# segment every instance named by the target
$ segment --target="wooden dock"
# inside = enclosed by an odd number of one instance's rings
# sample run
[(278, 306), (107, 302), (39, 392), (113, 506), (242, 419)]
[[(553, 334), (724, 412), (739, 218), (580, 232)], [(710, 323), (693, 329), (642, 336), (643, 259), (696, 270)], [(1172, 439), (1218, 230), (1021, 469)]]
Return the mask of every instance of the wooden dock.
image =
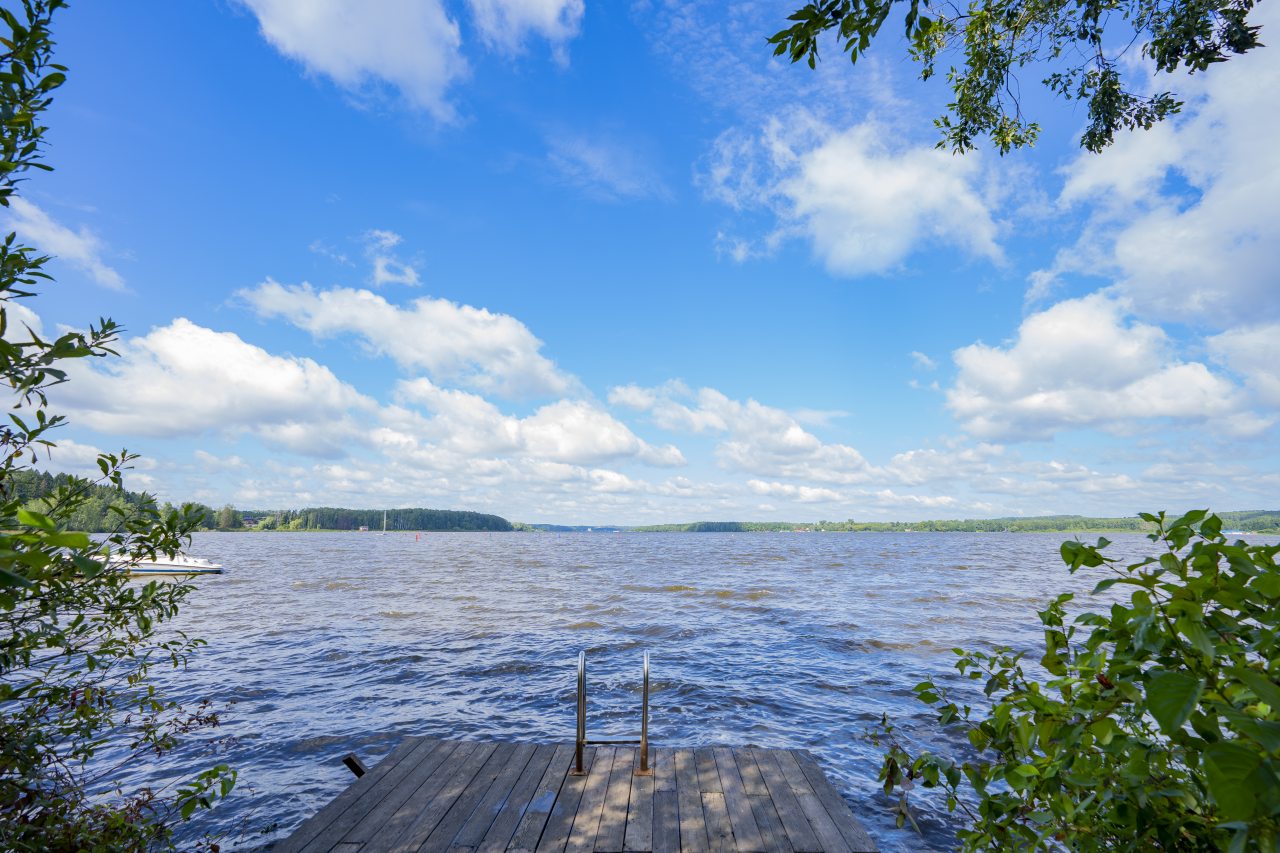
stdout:
[(636, 775), (638, 748), (599, 746), (585, 750), (586, 775), (572, 775), (574, 744), (538, 744), (410, 738), (273, 849), (276, 853), (310, 852), (357, 853), (428, 851), (444, 853), (553, 853), (647, 853), (850, 853), (876, 850), (873, 842), (807, 751), (748, 748), (651, 749), (652, 775)]

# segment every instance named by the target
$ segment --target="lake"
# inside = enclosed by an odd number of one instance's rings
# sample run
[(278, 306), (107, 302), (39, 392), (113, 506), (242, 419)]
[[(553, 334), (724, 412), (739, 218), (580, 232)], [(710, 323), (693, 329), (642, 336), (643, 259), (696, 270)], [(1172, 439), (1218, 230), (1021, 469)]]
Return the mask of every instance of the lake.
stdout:
[[(955, 683), (951, 647), (1034, 646), (1041, 640), (1034, 609), (1062, 589), (1088, 590), (1097, 577), (1069, 577), (1056, 552), (1065, 534), (615, 534), (211, 533), (197, 535), (188, 553), (224, 563), (227, 575), (202, 579), (174, 626), (208, 641), (186, 673), (156, 673), (169, 696), (187, 701), (208, 697), (224, 710), (218, 757), (175, 752), (151, 766), (132, 768), (124, 784), (148, 784), (224, 760), (241, 771), (237, 790), (201, 824), (229, 834), (223, 848), (256, 849), (284, 836), (353, 780), (339, 758), (353, 750), (370, 766), (406, 735), (572, 742), (577, 653), (589, 653), (589, 731), (597, 737), (637, 734), (642, 651), (651, 652), (651, 742), (656, 745), (750, 745), (810, 749), (883, 850), (949, 849), (955, 829), (935, 807), (920, 810), (922, 836), (892, 827), (891, 802), (877, 790), (878, 752), (859, 737), (887, 711), (914, 742), (948, 747), (909, 688), (930, 675)], [(1135, 558), (1151, 548), (1144, 536), (1116, 534), (1112, 555)]]

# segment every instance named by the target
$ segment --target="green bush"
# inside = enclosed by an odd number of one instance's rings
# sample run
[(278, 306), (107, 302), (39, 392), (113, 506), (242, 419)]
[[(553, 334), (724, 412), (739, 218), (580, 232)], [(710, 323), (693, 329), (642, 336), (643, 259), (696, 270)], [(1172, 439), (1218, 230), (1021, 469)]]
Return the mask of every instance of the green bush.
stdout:
[[(113, 522), (105, 538), (96, 541), (74, 528), (92, 512), (104, 485), (122, 495), (122, 474), (133, 458), (125, 453), (98, 457), (101, 475), (95, 482), (67, 476), (41, 497), (40, 510), (27, 507), (32, 465), (54, 445), (50, 435), (65, 419), (49, 411), (46, 390), (66, 380), (68, 360), (111, 355), (118, 328), (110, 319), (50, 341), (10, 325), (11, 301), (32, 296), (36, 285), (50, 277), (42, 270), (47, 260), (9, 234), (0, 244), (0, 373), (12, 393), (9, 425), (0, 429), (0, 850), (139, 850), (170, 845), (173, 824), (230, 792), (236, 773), (219, 764), (171, 793), (159, 787), (125, 792), (112, 779), (117, 769), (171, 750), (182, 734), (218, 723), (207, 705), (189, 711), (159, 695), (147, 677), (154, 663), (181, 667), (201, 642), (174, 631), (170, 640), (156, 637), (157, 625), (173, 617), (192, 587), (182, 584), (132, 583), (117, 564), (178, 551), (204, 516), (196, 506), (162, 512), (148, 495), (110, 505)], [(0, 109), (0, 205), (8, 205), (25, 170), (48, 167), (39, 161), (45, 129), (37, 120), (64, 79), (65, 69), (51, 63), (50, 18), (63, 4), (57, 0), (25, 0), (18, 14), (0, 6)]]
[(965, 728), (976, 757), (962, 763), (928, 752), (912, 757), (887, 721), (873, 739), (888, 746), (880, 774), (887, 793), (899, 791), (899, 826), (909, 817), (908, 793), (918, 785), (943, 791), (948, 810), (961, 812), (967, 826), (959, 833), (965, 849), (1180, 850), (1277, 850), (1280, 843), (1280, 572), (1276, 560), (1280, 546), (1227, 541), (1217, 517), (1198, 510), (1176, 519), (1143, 514), (1158, 527), (1150, 537), (1160, 552), (1129, 566), (1104, 556), (1107, 543), (1064, 542), (1060, 552), (1070, 570), (1106, 574), (1094, 587), (1095, 594), (1117, 586), (1131, 589), (1127, 602), (1067, 619), (1068, 593), (1058, 597), (1039, 613), (1045, 640), (1041, 677), (1027, 675), (1020, 654), (1006, 648), (990, 653), (957, 650), (956, 669), (981, 685), (990, 705), (980, 710), (957, 704), (942, 687), (929, 680), (914, 687), (918, 699), (934, 707), (940, 725)]

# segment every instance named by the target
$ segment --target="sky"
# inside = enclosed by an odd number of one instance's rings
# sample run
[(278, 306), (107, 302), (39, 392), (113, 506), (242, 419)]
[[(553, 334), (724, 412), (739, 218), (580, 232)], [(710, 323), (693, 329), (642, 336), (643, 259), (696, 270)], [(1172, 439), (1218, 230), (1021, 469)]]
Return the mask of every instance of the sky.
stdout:
[[(111, 317), (126, 328), (116, 357), (78, 364), (50, 401), (70, 418), (46, 467), (87, 473), (100, 450), (141, 453), (126, 483), (168, 499), (256, 509), (320, 506), (469, 508), (531, 523), (634, 524), (699, 520), (873, 520), (1280, 507), (1280, 104), (1280, 51), (1262, 48), (1198, 75), (1154, 78), (1136, 57), (1125, 70), (1136, 86), (1175, 90), (1187, 103), (1177, 120), (1121, 137), (1100, 156), (1078, 148), (1086, 113), (1023, 80), (1024, 106), (1043, 127), (1038, 145), (1002, 157), (989, 147), (960, 157), (937, 149), (933, 120), (949, 100), (942, 80), (923, 82), (893, 33), (854, 66), (831, 47), (815, 71), (774, 58), (764, 38), (784, 26), (788, 2), (525, 0), (217, 0), (185, 2), (77, 3), (56, 18), (57, 58), (70, 72), (47, 116), (51, 173), (33, 176), (1, 225), (53, 256), (54, 283), (10, 313), (48, 334)], [(1253, 12), (1266, 33), (1277, 13), (1264, 3)]]

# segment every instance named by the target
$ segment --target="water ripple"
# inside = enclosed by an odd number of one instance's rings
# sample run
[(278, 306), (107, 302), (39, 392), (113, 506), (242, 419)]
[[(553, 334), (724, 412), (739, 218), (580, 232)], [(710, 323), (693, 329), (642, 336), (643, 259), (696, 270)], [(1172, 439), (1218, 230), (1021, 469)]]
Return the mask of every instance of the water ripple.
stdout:
[[(1031, 646), (1040, 638), (1034, 608), (1061, 588), (1088, 589), (1093, 579), (1068, 577), (1056, 556), (1062, 535), (893, 534), (778, 536), (743, 534), (460, 534), (401, 535), (309, 534), (200, 534), (190, 550), (228, 565), (228, 576), (204, 579), (175, 626), (208, 640), (186, 673), (157, 673), (169, 695), (189, 702), (207, 697), (224, 709), (217, 758), (241, 769), (239, 788), (200, 828), (228, 832), (223, 848), (254, 849), (285, 835), (352, 780), (339, 758), (352, 750), (371, 765), (407, 735), (561, 741), (574, 737), (575, 655), (589, 650), (591, 731), (626, 736), (637, 730), (641, 651), (652, 653), (652, 737), (658, 745), (730, 744), (810, 749), (885, 850), (948, 849), (955, 829), (937, 803), (919, 816), (924, 838), (893, 829), (892, 806), (875, 785), (878, 754), (859, 736), (887, 711), (909, 742), (954, 747), (912, 698), (910, 686), (929, 676), (972, 692), (951, 670), (951, 647)], [(190, 775), (216, 761), (195, 749), (182, 749), (117, 779), (126, 789)], [(1116, 552), (1137, 555), (1147, 543), (1140, 537), (1116, 536)]]

